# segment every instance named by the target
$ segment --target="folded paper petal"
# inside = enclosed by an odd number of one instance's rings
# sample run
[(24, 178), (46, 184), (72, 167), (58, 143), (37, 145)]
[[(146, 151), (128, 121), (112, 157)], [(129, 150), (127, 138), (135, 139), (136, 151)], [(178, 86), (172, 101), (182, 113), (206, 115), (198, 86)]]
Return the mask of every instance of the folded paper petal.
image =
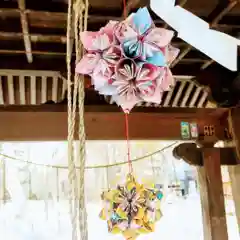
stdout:
[(123, 232), (123, 236), (125, 237), (125, 240), (136, 240), (139, 235), (135, 230), (129, 229)]
[(104, 91), (104, 89), (107, 85), (108, 86), (109, 77), (108, 77), (104, 75), (99, 73), (100, 74), (96, 74), (92, 76), (92, 83), (94, 86), (95, 90), (101, 92), (99, 91)]
[(84, 31), (80, 33), (80, 39), (83, 45), (83, 47), (87, 50), (97, 50), (92, 48), (94, 47), (92, 45), (93, 39), (94, 39), (100, 34), (97, 32)]
[(85, 49), (86, 49), (89, 51), (99, 51), (107, 49), (112, 44), (116, 43), (115, 41), (115, 37), (113, 33), (113, 31), (115, 27), (118, 22), (116, 21), (110, 21), (105, 27), (101, 28), (98, 32), (94, 32), (86, 31), (80, 33), (80, 38), (83, 45)]
[(172, 62), (176, 59), (180, 51), (178, 48), (176, 48), (169, 44), (167, 48), (166, 49), (165, 53), (166, 59), (168, 66), (170, 66)]
[(138, 35), (136, 31), (131, 27), (127, 21), (123, 21), (116, 25), (114, 29), (114, 33), (116, 37), (116, 38), (120, 43), (124, 43), (124, 42), (129, 40), (132, 39), (137, 38)]
[(150, 63), (156, 66), (163, 67), (161, 66), (166, 66), (166, 60), (161, 50), (153, 52), (153, 55), (151, 57), (147, 57), (146, 60), (146, 62)]
[(102, 87), (96, 88), (95, 88), (99, 93), (99, 94), (107, 96), (116, 95), (117, 93), (117, 88), (115, 86), (107, 84), (103, 85)]
[(169, 68), (167, 66), (164, 70), (164, 74), (162, 78), (161, 76), (161, 91), (169, 91), (171, 88), (172, 87), (175, 85), (175, 79), (172, 74)]
[(137, 73), (136, 78), (136, 86), (139, 92), (141, 97), (148, 96), (152, 96), (154, 93), (155, 92), (157, 83), (156, 80), (159, 75), (159, 68), (151, 64), (145, 63), (143, 64), (142, 64)]
[(156, 44), (159, 47), (165, 47), (169, 44), (172, 39), (174, 35), (174, 33), (173, 31), (162, 28), (154, 28), (150, 31), (149, 31), (144, 40), (148, 42)]
[(142, 56), (142, 52), (143, 44), (142, 42), (137, 39), (139, 38), (133, 38), (129, 40), (124, 42), (122, 45), (123, 52), (125, 56), (125, 57), (134, 59)]
[(116, 40), (114, 35), (113, 33), (114, 29), (119, 22), (117, 21), (111, 21), (113, 20), (109, 21), (106, 25), (107, 26), (105, 26), (100, 29), (100, 33), (104, 33), (108, 35), (109, 38), (111, 43), (114, 44), (116, 44)]
[(108, 65), (113, 67), (117, 65), (117, 64), (121, 58), (122, 54), (122, 52), (120, 48), (121, 47), (116, 46), (112, 46), (110, 47), (104, 51), (102, 53), (102, 59), (104, 59)]
[(76, 72), (82, 74), (92, 74), (98, 63), (100, 59), (100, 54), (96, 53), (87, 53), (89, 54), (85, 54), (78, 64), (76, 66)]
[(144, 34), (144, 33), (150, 29), (153, 23), (153, 22), (149, 13), (148, 9), (145, 6), (144, 8), (140, 8), (133, 16), (131, 20), (132, 21), (131, 23), (134, 30), (140, 35)]

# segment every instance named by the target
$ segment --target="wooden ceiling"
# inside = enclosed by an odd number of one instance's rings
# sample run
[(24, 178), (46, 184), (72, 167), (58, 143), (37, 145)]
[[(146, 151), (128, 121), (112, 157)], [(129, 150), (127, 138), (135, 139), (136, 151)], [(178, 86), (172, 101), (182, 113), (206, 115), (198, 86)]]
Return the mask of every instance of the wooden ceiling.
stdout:
[[(29, 0), (6, 0), (0, 2), (0, 69), (13, 69), (44, 70), (59, 71), (64, 77), (66, 73), (66, 64), (65, 60), (66, 46), (66, 30), (67, 8), (67, 0), (41, 0), (37, 1)], [(172, 70), (174, 75), (187, 76), (194, 76), (200, 84), (208, 85), (213, 92), (218, 96), (222, 96), (222, 92), (230, 89), (233, 81), (237, 77), (237, 73), (230, 72), (214, 62), (206, 56), (179, 39), (173, 38), (173, 44), (181, 49), (181, 53), (172, 65)], [(183, 0), (176, 2), (190, 11), (206, 20), (210, 23), (212, 28), (225, 32), (233, 36), (239, 37), (240, 25), (240, 7), (239, 0)], [(88, 27), (89, 30), (96, 30), (107, 23), (111, 19), (117, 20), (122, 19), (123, 13), (122, 0), (90, 0)], [(149, 5), (149, 0), (128, 0), (127, 7), (129, 13), (141, 6)], [(152, 16), (157, 26), (162, 27), (168, 27), (164, 22), (152, 13)], [(222, 98), (219, 102), (226, 101)]]

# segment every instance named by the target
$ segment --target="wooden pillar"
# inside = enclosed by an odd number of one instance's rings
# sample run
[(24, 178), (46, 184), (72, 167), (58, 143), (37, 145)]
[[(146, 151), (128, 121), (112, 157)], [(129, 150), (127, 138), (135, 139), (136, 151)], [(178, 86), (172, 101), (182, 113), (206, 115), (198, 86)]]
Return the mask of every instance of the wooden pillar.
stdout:
[(232, 189), (233, 200), (235, 205), (235, 211), (237, 219), (239, 234), (240, 236), (240, 185), (239, 187), (240, 181), (240, 167), (239, 165), (237, 166), (229, 166), (228, 169), (231, 183)]
[[(236, 171), (238, 163), (238, 161), (236, 153), (235, 148), (231, 147), (225, 148), (214, 148), (212, 143), (204, 142), (201, 144), (203, 148), (198, 148), (196, 144), (192, 143), (183, 143), (174, 148), (173, 155), (178, 159), (182, 159), (191, 165), (196, 166), (198, 173), (201, 203), (202, 207), (203, 222), (204, 234), (204, 240), (226, 240), (228, 239), (225, 209), (223, 187), (222, 182), (221, 165), (232, 166)], [(240, 195), (236, 195), (238, 198), (237, 202), (240, 202), (239, 197)], [(240, 180), (239, 179), (234, 181), (237, 182)], [(237, 176), (235, 171), (234, 176)], [(237, 187), (237, 183), (235, 186)]]
[(202, 210), (202, 217), (204, 236), (204, 240), (211, 240), (211, 234), (210, 227), (207, 226), (210, 226), (210, 220), (209, 215), (210, 217), (209, 209), (208, 194), (207, 196), (208, 191), (206, 182), (206, 178), (205, 169), (202, 167), (197, 167), (198, 177), (198, 184), (200, 193), (200, 197)]
[[(230, 179), (232, 184), (232, 193), (235, 206), (236, 215), (239, 229), (239, 235), (240, 233), (240, 184), (240, 166), (237, 166), (233, 167), (233, 166), (228, 168), (229, 172)], [(240, 127), (239, 123), (240, 119), (240, 109), (236, 108), (231, 110), (228, 120), (230, 129), (230, 132), (233, 137), (234, 143), (238, 157), (238, 161), (240, 164)]]
[(227, 229), (225, 208), (224, 199), (221, 170), (220, 159), (220, 151), (216, 151), (216, 149), (212, 148), (203, 148), (203, 165), (204, 171), (200, 170), (199, 174), (201, 179), (200, 186), (201, 189), (203, 209), (204, 230), (205, 240), (228, 240), (228, 236)]

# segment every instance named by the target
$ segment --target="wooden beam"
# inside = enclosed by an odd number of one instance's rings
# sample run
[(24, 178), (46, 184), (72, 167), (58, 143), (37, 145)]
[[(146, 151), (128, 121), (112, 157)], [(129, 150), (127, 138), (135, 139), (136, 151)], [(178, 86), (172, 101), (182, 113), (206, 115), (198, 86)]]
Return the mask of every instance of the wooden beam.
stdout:
[[(199, 149), (195, 143), (182, 143), (174, 148), (173, 150), (173, 154), (176, 158), (181, 159), (182, 159), (188, 163), (188, 164), (196, 166), (202, 166), (204, 165), (204, 161), (202, 155), (202, 151), (203, 153), (204, 149), (200, 148)], [(220, 154), (220, 161), (221, 165), (235, 165), (239, 164), (235, 149), (236, 148), (232, 148), (228, 147), (230, 148), (214, 148), (214, 151), (218, 151)]]
[(24, 43), (27, 59), (29, 63), (32, 63), (33, 59), (32, 52), (31, 43), (29, 35), (29, 29), (27, 19), (27, 15), (25, 11), (26, 9), (25, 4), (25, 0), (18, 0), (18, 4), (20, 11), (20, 16), (22, 28)]
[(221, 170), (220, 165), (220, 152), (215, 150), (214, 148), (204, 148), (203, 151), (204, 164), (204, 168), (205, 174), (204, 179), (201, 184), (206, 186), (204, 187), (207, 192), (201, 193), (204, 194), (203, 199), (207, 204), (205, 204), (203, 211), (206, 211), (205, 216), (206, 218), (204, 224), (205, 234), (205, 240), (228, 240), (228, 236), (227, 229), (225, 208), (224, 199)]
[[(130, 134), (130, 138), (134, 140), (142, 139), (151, 140), (180, 140), (181, 136), (180, 125), (181, 121), (192, 121), (197, 123), (201, 134), (203, 134), (204, 126), (209, 125), (215, 126), (215, 140), (225, 140), (224, 131), (225, 125), (219, 125), (219, 119), (226, 111), (226, 109), (207, 109), (161, 108), (135, 108), (129, 116)], [(0, 140), (9, 141), (44, 141), (65, 140), (67, 137), (67, 105), (56, 105), (31, 106), (22, 106), (0, 107)], [(85, 114), (86, 136), (88, 140), (125, 140), (125, 131), (124, 116), (120, 108), (113, 106), (105, 105), (107, 106), (85, 106)]]
[[(37, 34), (34, 33), (30, 34), (29, 35), (31, 42), (50, 42), (66, 44), (66, 36), (62, 35), (58, 35), (42, 34)], [(15, 40), (13, 41), (19, 40), (23, 38), (24, 34), (19, 32), (5, 32), (1, 31), (0, 34), (0, 39), (3, 40)]]
[[(43, 27), (45, 25), (46, 28), (64, 28), (66, 27), (67, 17), (67, 12), (57, 12), (41, 11), (37, 11), (30, 9), (25, 9), (24, 14), (25, 12), (28, 16), (30, 23), (31, 26), (39, 27)], [(89, 14), (88, 17), (88, 22), (91, 23), (102, 23), (102, 24), (106, 23), (111, 20), (117, 21), (121, 21), (123, 17), (118, 17), (114, 15), (109, 15), (103, 14), (105, 15), (97, 14)], [(14, 9), (0, 8), (0, 17), (5, 18), (9, 17), (14, 18), (18, 18), (19, 16), (19, 9)], [(154, 21), (156, 25), (161, 25), (164, 23), (161, 19), (157, 19)], [(132, 6), (130, 1), (127, 6), (135, 8), (134, 7), (134, 2)], [(139, 1), (140, 0), (136, 0), (134, 1)]]
[[(229, 1), (228, 3), (211, 22), (209, 25), (211, 26), (209, 27), (215, 27), (215, 29), (217, 25), (220, 20), (236, 6), (239, 2), (238, 0), (232, 0), (234, 1)], [(183, 51), (174, 61), (171, 65), (173, 67), (183, 58), (194, 48), (190, 45), (188, 45)], [(203, 66), (206, 65), (206, 63), (204, 63)]]

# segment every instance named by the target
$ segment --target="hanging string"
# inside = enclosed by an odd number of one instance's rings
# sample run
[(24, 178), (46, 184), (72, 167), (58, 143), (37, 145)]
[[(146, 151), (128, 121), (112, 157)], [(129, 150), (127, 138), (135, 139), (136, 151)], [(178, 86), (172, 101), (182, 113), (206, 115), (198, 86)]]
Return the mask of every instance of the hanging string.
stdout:
[(126, 0), (123, 0), (123, 5), (124, 17), (126, 20), (127, 16), (127, 13)]
[[(129, 112), (128, 110), (126, 113), (125, 111), (125, 127), (126, 133), (127, 149), (127, 159), (129, 167), (129, 173), (131, 174), (133, 173), (133, 169), (130, 153), (130, 147), (129, 130), (129, 120), (128, 116)], [(124, 17), (126, 20), (127, 16), (127, 13), (126, 0), (123, 0), (123, 7)]]
[[(2, 153), (0, 153), (0, 156), (2, 156), (11, 160), (27, 163), (38, 166), (42, 167), (57, 168), (61, 169), (65, 169), (69, 168), (67, 166), (57, 165), (53, 165), (38, 163), (32, 162), (25, 160), (16, 158), (12, 156), (7, 155)], [(148, 154), (134, 159), (131, 159), (131, 163), (136, 162), (146, 159), (145, 160), (152, 156), (162, 152), (163, 151), (170, 148), (179, 143), (178, 141), (177, 141), (163, 148)], [(94, 169), (105, 168), (109, 168), (123, 165), (128, 164), (128, 161), (122, 161), (124, 162), (119, 162), (111, 164), (99, 165), (85, 166), (85, 169)], [(76, 166), (76, 169), (79, 169), (79, 166)]]
[(125, 130), (127, 145), (127, 159), (129, 167), (129, 173), (131, 174), (133, 171), (132, 163), (130, 153), (130, 146), (129, 131), (129, 122), (128, 113), (125, 113)]

